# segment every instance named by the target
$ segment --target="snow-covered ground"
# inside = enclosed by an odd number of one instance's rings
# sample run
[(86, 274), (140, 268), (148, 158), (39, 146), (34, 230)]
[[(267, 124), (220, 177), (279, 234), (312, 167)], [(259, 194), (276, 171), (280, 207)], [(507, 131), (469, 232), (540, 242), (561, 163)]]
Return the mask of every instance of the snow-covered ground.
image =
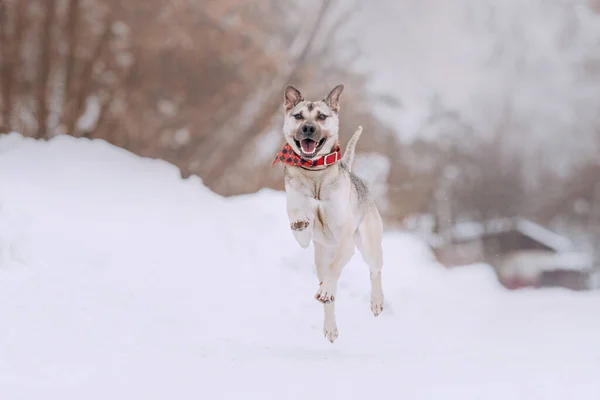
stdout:
[(301, 250), (288, 230), (283, 194), (267, 190), (251, 195), (224, 199), (202, 186), (200, 179), (181, 180), (176, 169), (165, 162), (140, 158), (102, 142), (58, 136), (48, 142), (35, 142), (14, 134), (0, 137), (0, 400), (109, 399), (375, 399), (598, 399), (600, 395), (600, 295), (593, 293), (577, 293), (561, 290), (506, 292), (496, 282), (487, 266), (471, 266), (448, 272), (434, 263), (428, 249), (412, 235), (392, 231), (385, 236), (384, 288), (388, 308), (375, 319), (369, 309), (369, 282), (367, 268), (357, 254), (343, 273), (337, 303), (339, 338), (333, 345), (322, 337), (322, 306), (313, 299), (317, 286), (310, 250)]

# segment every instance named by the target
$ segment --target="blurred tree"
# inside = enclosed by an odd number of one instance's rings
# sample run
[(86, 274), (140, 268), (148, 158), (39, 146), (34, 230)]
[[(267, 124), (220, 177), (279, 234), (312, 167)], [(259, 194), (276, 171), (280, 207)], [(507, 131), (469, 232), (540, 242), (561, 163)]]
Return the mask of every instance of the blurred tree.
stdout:
[[(280, 109), (282, 88), (291, 82), (322, 90), (340, 82), (352, 83), (354, 94), (345, 96), (348, 103), (365, 104), (367, 95), (365, 79), (352, 72), (341, 56), (343, 48), (351, 48), (352, 44), (335, 42), (335, 36), (356, 9), (355, 5), (340, 13), (333, 12), (338, 0), (315, 1), (302, 7), (290, 0), (247, 1), (223, 0), (187, 1), (134, 0), (127, 2), (114, 0), (0, 0), (0, 126), (2, 131), (14, 130), (42, 140), (60, 134), (100, 138), (144, 156), (162, 158), (177, 165), (185, 176), (196, 174), (225, 194), (251, 190), (241, 179), (233, 189), (226, 179), (244, 163), (235, 162), (255, 152), (262, 136), (271, 126)], [(374, 128), (379, 125), (366, 109), (354, 114), (354, 125), (361, 117)]]

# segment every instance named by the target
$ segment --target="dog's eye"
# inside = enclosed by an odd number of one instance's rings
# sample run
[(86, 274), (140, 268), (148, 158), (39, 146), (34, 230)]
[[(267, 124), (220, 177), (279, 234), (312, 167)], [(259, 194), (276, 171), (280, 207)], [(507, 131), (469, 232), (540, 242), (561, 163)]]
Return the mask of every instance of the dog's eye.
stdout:
[(303, 119), (302, 114), (298, 113), (300, 114), (295, 114), (294, 117), (296, 120), (300, 120)]
[(325, 120), (327, 117), (327, 115), (323, 114), (319, 114), (318, 119), (321, 120)]

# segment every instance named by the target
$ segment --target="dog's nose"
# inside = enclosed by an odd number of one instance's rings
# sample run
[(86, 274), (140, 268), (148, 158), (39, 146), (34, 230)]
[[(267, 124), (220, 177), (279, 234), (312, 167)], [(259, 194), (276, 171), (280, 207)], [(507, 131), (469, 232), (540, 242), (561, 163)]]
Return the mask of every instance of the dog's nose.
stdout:
[(304, 124), (302, 128), (303, 133), (308, 134), (310, 134), (315, 133), (316, 129), (316, 128), (314, 125), (310, 124)]

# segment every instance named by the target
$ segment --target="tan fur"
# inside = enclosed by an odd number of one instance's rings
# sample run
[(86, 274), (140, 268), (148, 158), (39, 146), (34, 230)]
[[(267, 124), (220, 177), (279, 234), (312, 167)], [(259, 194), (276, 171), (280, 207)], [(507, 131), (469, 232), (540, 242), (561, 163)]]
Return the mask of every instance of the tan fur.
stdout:
[[(381, 218), (364, 182), (350, 171), (354, 155), (354, 149), (363, 129), (359, 127), (349, 142), (341, 162), (314, 170), (308, 170), (286, 164), (284, 172), (288, 215), (292, 232), (301, 247), (307, 248), (312, 241), (319, 286), (315, 298), (324, 304), (324, 336), (333, 343), (338, 336), (335, 312), (335, 301), (338, 281), (344, 267), (354, 255), (356, 246), (370, 268), (371, 290), (371, 310), (376, 317), (383, 311), (384, 301), (381, 276), (383, 260), (381, 240), (383, 228)], [(327, 118), (319, 123), (314, 134), (315, 141), (323, 141), (323, 145), (318, 148), (312, 158), (316, 158), (329, 153), (338, 140), (339, 108), (339, 98), (344, 86), (337, 85), (324, 100), (308, 103), (297, 89), (287, 86), (284, 96), (284, 108), (285, 112), (284, 131), (285, 138), (297, 154), (303, 156), (296, 142), (304, 137), (301, 128), (304, 124), (314, 124), (320, 113), (327, 113)], [(297, 118), (298, 113), (303, 115), (301, 120)]]

